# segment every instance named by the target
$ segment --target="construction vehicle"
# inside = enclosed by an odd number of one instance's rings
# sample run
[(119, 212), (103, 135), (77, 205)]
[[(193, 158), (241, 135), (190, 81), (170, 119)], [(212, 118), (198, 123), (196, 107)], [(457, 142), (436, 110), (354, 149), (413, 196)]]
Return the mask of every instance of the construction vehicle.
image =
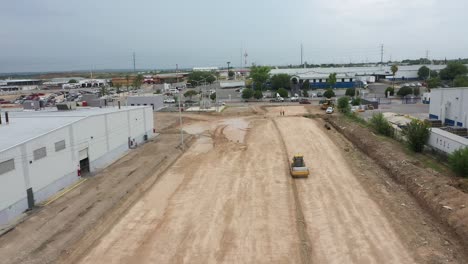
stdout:
[(324, 99), (326, 100), (322, 100), (319, 102), (321, 106), (321, 109), (324, 110), (328, 109), (328, 107), (333, 107), (334, 105), (332, 100), (330, 99)]
[(293, 157), (290, 167), (291, 176), (294, 178), (307, 178), (309, 174), (309, 170), (306, 166), (302, 155), (298, 154)]

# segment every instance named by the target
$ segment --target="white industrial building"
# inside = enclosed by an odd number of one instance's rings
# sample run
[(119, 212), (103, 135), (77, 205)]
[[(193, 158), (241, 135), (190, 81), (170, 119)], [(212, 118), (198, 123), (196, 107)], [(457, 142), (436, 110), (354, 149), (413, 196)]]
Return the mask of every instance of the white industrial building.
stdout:
[(440, 120), (444, 127), (440, 128), (431, 128), (431, 133), (428, 144), (433, 148), (446, 153), (451, 153), (459, 148), (468, 147), (468, 138), (450, 132), (450, 131), (463, 132), (468, 126), (468, 88), (439, 88), (437, 89), (432, 89), (430, 95), (430, 101), (429, 118), (432, 120)]
[(154, 134), (153, 114), (151, 107), (124, 107), (92, 108), (64, 111), (33, 111), (11, 112), (7, 114), (10, 122), (6, 123), (5, 112), (1, 112), (2, 122), (0, 130), (0, 225), (8, 223), (36, 203), (44, 201), (62, 189), (77, 181), (88, 172), (93, 172), (105, 167), (119, 158), (130, 148), (151, 138)]
[(148, 95), (131, 96), (127, 97), (127, 106), (151, 106), (153, 111), (157, 111), (164, 107), (164, 99), (163, 95), (148, 94)]
[(468, 127), (468, 88), (440, 88), (436, 89), (431, 89), (430, 100), (429, 118), (434, 119), (441, 120), (445, 124), (449, 126)]

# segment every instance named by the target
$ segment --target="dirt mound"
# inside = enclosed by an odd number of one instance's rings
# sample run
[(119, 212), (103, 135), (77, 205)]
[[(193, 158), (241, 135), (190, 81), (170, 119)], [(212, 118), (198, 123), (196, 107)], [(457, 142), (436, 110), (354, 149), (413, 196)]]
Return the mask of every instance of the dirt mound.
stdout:
[(340, 132), (349, 140), (386, 170), (389, 171), (396, 181), (405, 186), (423, 206), (429, 208), (433, 215), (448, 225), (460, 237), (466, 248), (468, 248), (468, 194), (452, 186), (450, 179), (439, 173), (422, 167), (418, 167), (416, 162), (404, 152), (404, 149), (390, 140), (383, 139), (373, 133), (369, 130), (340, 117), (331, 117), (326, 119)]

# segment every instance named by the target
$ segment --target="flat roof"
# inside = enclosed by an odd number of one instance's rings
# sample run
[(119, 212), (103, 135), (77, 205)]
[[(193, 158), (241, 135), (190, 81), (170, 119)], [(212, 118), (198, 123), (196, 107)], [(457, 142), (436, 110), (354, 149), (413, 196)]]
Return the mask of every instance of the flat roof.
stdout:
[(0, 125), (0, 152), (11, 148), (35, 138), (51, 132), (55, 130), (71, 124), (87, 117), (122, 111), (126, 111), (141, 108), (149, 108), (152, 106), (124, 106), (119, 109), (116, 107), (110, 106), (112, 107), (100, 108), (77, 108), (76, 110), (64, 111), (59, 111), (55, 109), (48, 109), (40, 111), (9, 111), (9, 124), (5, 124), (5, 115), (4, 110), (0, 112), (2, 116), (2, 125)]

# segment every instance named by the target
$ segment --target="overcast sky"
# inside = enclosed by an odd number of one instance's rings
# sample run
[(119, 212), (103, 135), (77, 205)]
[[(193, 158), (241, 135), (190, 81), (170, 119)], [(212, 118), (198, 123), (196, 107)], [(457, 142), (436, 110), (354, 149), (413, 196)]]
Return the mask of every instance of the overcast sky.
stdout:
[(248, 54), (248, 64), (254, 63), (268, 65), (300, 63), (300, 44), (304, 46), (304, 61), (311, 63), (336, 63), (380, 61), (380, 44), (384, 43), (384, 60), (425, 57), (427, 49), (431, 58), (451, 58), (468, 57), (467, 10), (468, 0), (242, 0), (232, 1), (210, 0), (133, 0), (6, 0), (1, 2), (0, 15), (0, 72), (11, 72), (94, 69), (132, 69), (132, 52), (136, 53), (137, 68), (159, 69), (180, 67), (189, 68), (196, 66), (225, 66), (227, 61), (231, 61), (233, 66), (240, 66), (242, 47)]

